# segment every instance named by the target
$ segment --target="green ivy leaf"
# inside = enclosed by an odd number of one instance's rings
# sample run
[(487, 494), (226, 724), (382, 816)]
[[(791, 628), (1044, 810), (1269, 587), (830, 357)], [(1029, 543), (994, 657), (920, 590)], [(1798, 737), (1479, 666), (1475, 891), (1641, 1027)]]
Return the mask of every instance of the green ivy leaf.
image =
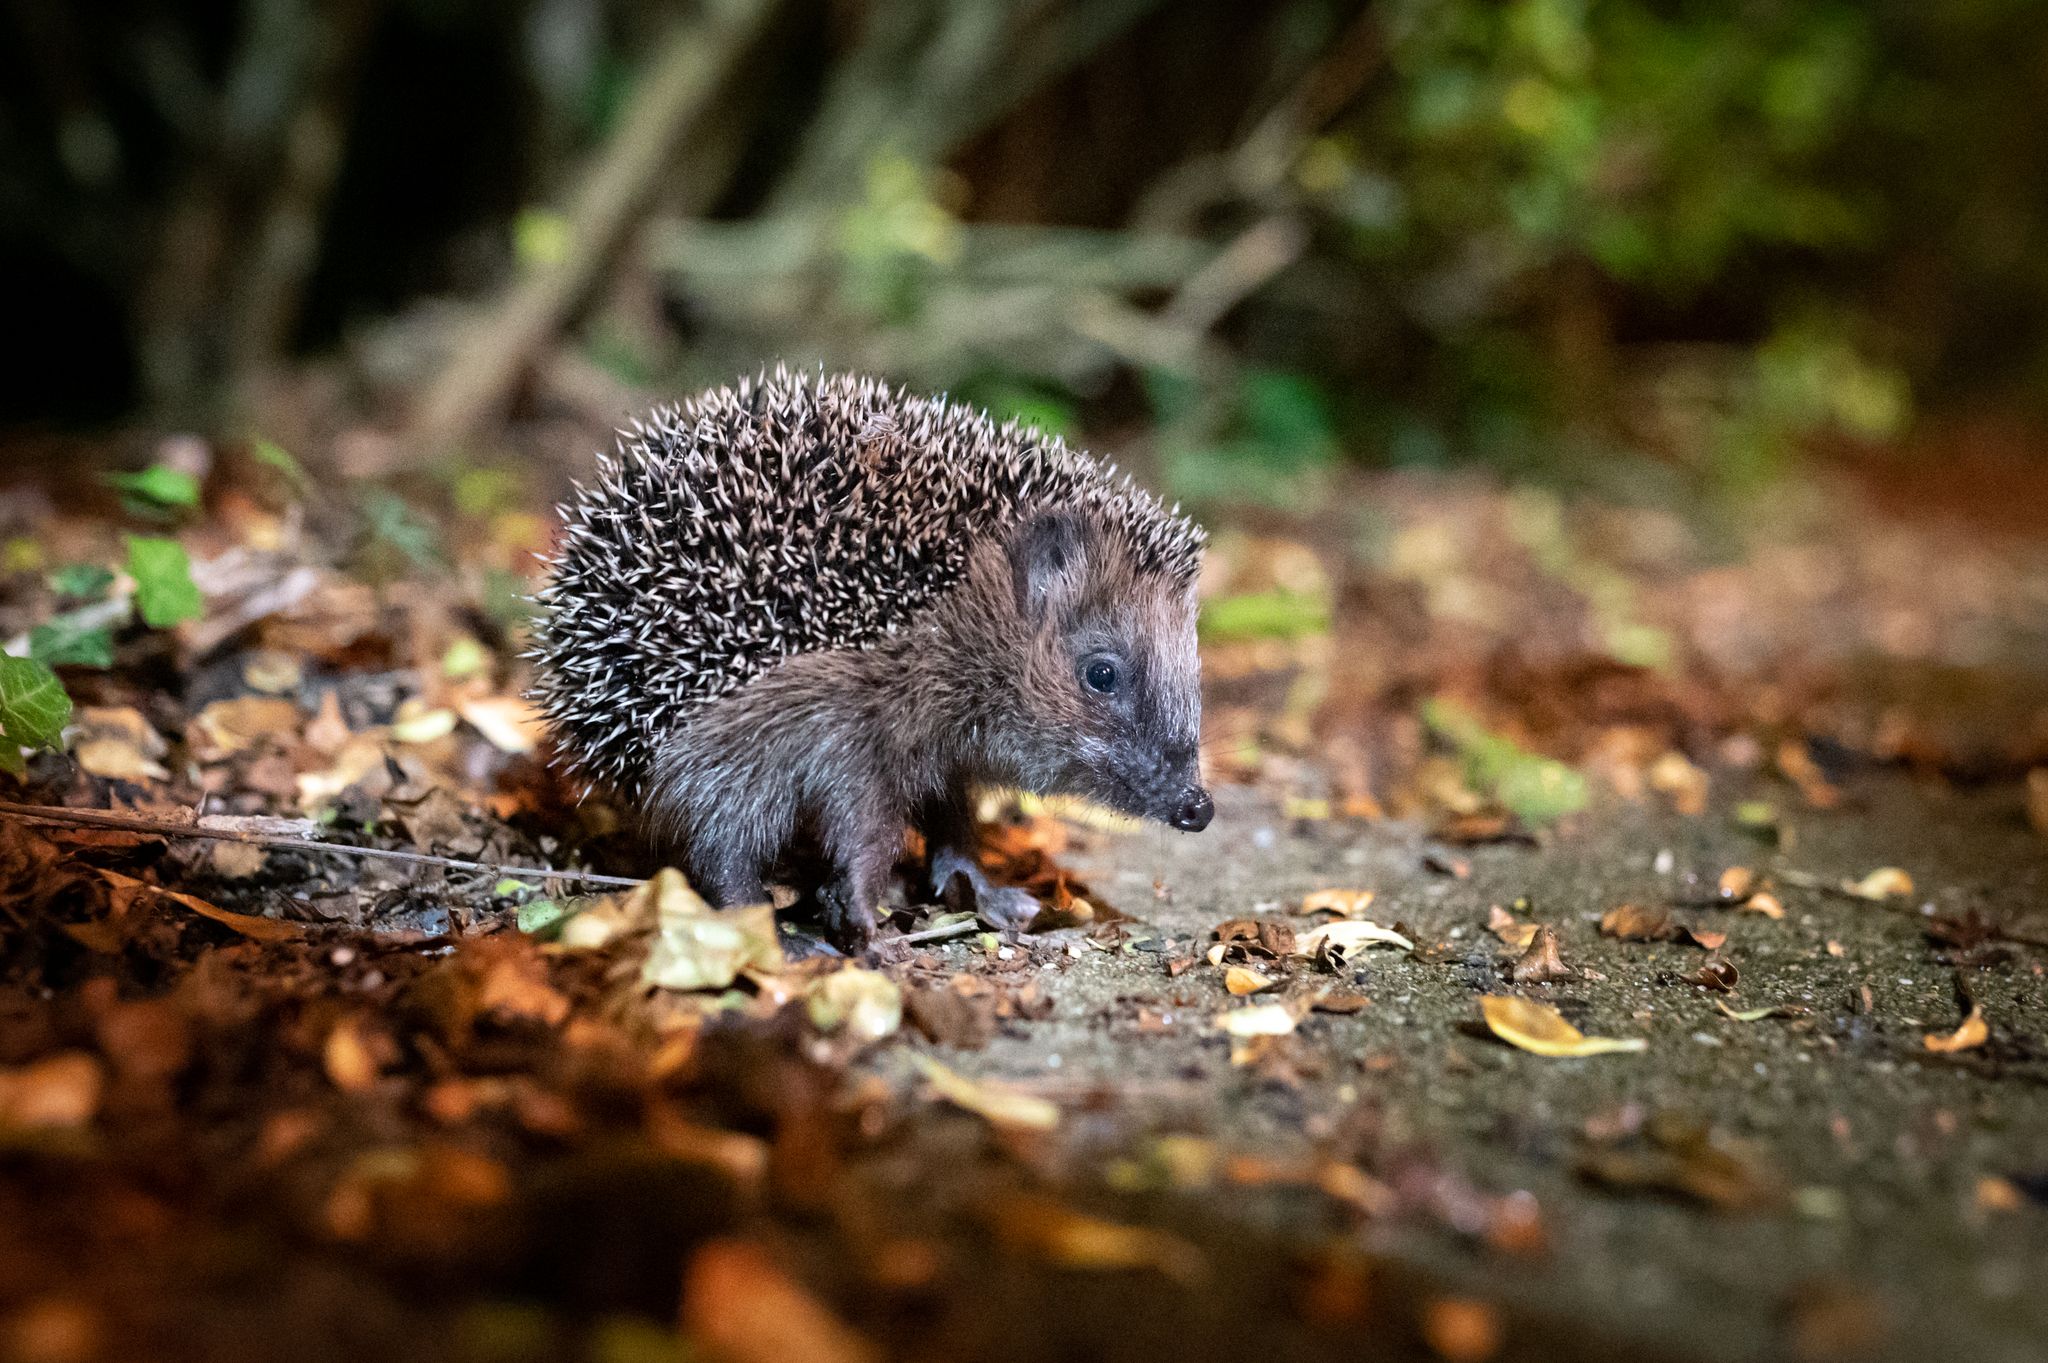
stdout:
[(112, 584), (116, 575), (109, 569), (98, 564), (75, 563), (61, 566), (50, 573), (48, 581), (52, 590), (61, 596), (86, 601), (95, 601), (101, 598)]
[(251, 456), (259, 463), (276, 471), (283, 476), (295, 491), (302, 492), (308, 487), (309, 480), (304, 468), (295, 457), (280, 445), (270, 440), (259, 437), (253, 440), (250, 447)]
[(203, 613), (203, 597), (191, 577), (189, 560), (183, 546), (171, 538), (129, 536), (127, 570), (136, 583), (136, 601), (143, 620), (152, 628), (167, 628), (186, 620), (198, 619)]
[(104, 481), (122, 493), (125, 497), (149, 507), (171, 510), (191, 509), (199, 504), (200, 486), (198, 480), (189, 473), (164, 466), (153, 466), (138, 472), (103, 474)]
[(53, 668), (66, 665), (106, 668), (113, 666), (111, 630), (105, 622), (94, 620), (82, 610), (61, 615), (31, 630), (28, 656)]
[(0, 655), (0, 735), (8, 745), (54, 749), (60, 742), (63, 728), (70, 720), (72, 705), (59, 680), (47, 665), (34, 659)]

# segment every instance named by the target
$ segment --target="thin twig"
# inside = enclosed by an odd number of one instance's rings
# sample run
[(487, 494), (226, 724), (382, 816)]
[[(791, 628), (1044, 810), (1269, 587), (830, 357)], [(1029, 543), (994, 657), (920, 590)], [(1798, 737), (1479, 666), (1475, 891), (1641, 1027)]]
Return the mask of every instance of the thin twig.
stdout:
[(339, 854), (513, 877), (547, 880), (572, 880), (590, 884), (631, 888), (644, 884), (643, 880), (572, 870), (525, 867), (476, 861), (401, 850), (343, 844), (279, 832), (266, 832), (240, 827), (208, 826), (206, 820), (191, 824), (111, 811), (87, 810), (0, 802), (0, 815), (26, 822), (63, 827), (100, 828), (163, 837), (181, 837)]
[(979, 921), (971, 918), (951, 923), (902, 934), (894, 940), (902, 943), (911, 944), (940, 940), (973, 932), (979, 929)]

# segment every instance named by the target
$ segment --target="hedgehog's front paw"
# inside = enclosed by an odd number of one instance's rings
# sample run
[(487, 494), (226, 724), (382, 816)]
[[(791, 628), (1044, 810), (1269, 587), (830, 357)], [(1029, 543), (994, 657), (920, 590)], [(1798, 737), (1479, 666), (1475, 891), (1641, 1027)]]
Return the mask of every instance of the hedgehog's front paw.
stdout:
[(957, 912), (973, 912), (983, 921), (1000, 930), (1022, 931), (1037, 917), (1041, 907), (1038, 900), (1024, 889), (993, 885), (979, 866), (960, 853), (947, 849), (935, 854), (930, 868), (936, 897), (950, 910)]
[(860, 896), (851, 892), (843, 885), (833, 885), (822, 891), (820, 898), (825, 935), (836, 946), (849, 954), (859, 954), (865, 950), (876, 932), (876, 922), (872, 907)]

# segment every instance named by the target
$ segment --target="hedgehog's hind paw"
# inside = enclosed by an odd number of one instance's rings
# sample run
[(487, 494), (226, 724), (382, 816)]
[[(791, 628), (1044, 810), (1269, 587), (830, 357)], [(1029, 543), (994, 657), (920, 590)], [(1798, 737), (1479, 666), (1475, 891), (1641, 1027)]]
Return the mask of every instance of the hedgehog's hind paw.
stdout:
[(941, 849), (932, 857), (931, 874), (935, 896), (950, 910), (972, 912), (999, 930), (1022, 931), (1035, 919), (1041, 908), (1039, 900), (1021, 888), (994, 885), (972, 858), (951, 849)]

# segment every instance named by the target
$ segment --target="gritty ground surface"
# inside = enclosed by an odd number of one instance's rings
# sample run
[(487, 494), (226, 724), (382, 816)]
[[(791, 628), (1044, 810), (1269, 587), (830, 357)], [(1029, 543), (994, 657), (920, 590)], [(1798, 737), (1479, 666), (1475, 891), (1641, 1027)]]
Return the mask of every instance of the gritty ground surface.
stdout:
[[(92, 483), (3, 526), (22, 562), (0, 577), (0, 636), (95, 617), (104, 659), (61, 664), (74, 722), (42, 740), (10, 802), (181, 821), (199, 812), (283, 827), (286, 844), (223, 844), (0, 818), (0, 1363), (163, 1359), (819, 1363), (1271, 1360), (2016, 1360), (2048, 1357), (2048, 708), (2048, 543), (1878, 515), (1839, 489), (1744, 545), (1663, 515), (1450, 481), (1381, 478), (1291, 537), (1218, 535), (1206, 638), (1206, 741), (1220, 812), (1206, 834), (1089, 832), (1042, 816), (986, 829), (988, 868), (1048, 894), (1062, 879), (1125, 916), (1017, 938), (879, 939), (862, 976), (819, 958), (680, 982), (646, 974), (661, 918), (638, 892), (575, 901), (503, 871), (544, 865), (648, 876), (663, 864), (620, 815), (545, 766), (507, 603), (549, 535), (535, 497), (450, 517), (442, 550), (462, 581), (417, 570), (419, 526), (392, 543), (226, 453), (179, 533), (202, 589), (175, 627), (132, 619), (116, 574), (59, 590), (57, 569), (121, 564), (128, 514)], [(1308, 893), (1374, 891), (1363, 915), (1412, 939), (1334, 965), (1287, 952)], [(1481, 1025), (1482, 998), (1505, 994), (1643, 1050), (1567, 1059), (1512, 1048)], [(1554, 825), (1508, 799), (1502, 758), (1527, 792), (1578, 781), (1591, 804)], [(905, 1007), (865, 1040), (817, 1006), (845, 987)], [(1691, 940), (1616, 940), (1599, 924), (1624, 903), (1692, 930)], [(1560, 977), (1518, 980), (1509, 935), (1554, 931)], [(1742, 867), (1783, 906), (1779, 918), (1716, 897), (1726, 870)], [(1234, 1042), (1215, 1019), (1277, 1002), (1280, 1034)], [(1911, 874), (1911, 893), (1870, 901), (1841, 891), (1884, 867)], [(1222, 925), (1270, 953), (1210, 962)], [(1274, 981), (1246, 998), (1225, 990), (1232, 964)], [(893, 926), (948, 932), (927, 905)], [(367, 859), (367, 849), (485, 865)]]
[[(956, 1057), (967, 1072), (1116, 1091), (1161, 1125), (1270, 1153), (1327, 1136), (1361, 1102), (1377, 1113), (1385, 1146), (1413, 1145), (1486, 1189), (1528, 1189), (1542, 1206), (1547, 1253), (1505, 1256), (1472, 1249), (1440, 1226), (1363, 1236), (1459, 1288), (1650, 1356), (1741, 1360), (1797, 1349), (1802, 1303), (1839, 1301), (1853, 1338), (1807, 1343), (1892, 1359), (2040, 1359), (2048, 1348), (2048, 1219), (2039, 1207), (2004, 1215), (1977, 1205), (1980, 1178), (2038, 1178), (2048, 1166), (2048, 1008), (2041, 950), (2022, 947), (1966, 975), (1994, 1030), (1991, 1046), (1951, 1057), (1927, 1053), (1921, 1037), (1958, 1025), (1957, 973), (1923, 933), (1925, 909), (2026, 921), (2048, 902), (2048, 859), (2010, 790), (1935, 795), (1887, 777), (1857, 787), (1852, 809), (1796, 817), (1794, 852), (1777, 856), (1729, 821), (1611, 808), (1550, 848), (1476, 848), (1469, 881), (1425, 871), (1420, 840), (1388, 827), (1289, 826), (1255, 798), (1227, 802), (1209, 835), (1109, 838), (1075, 862), (1165, 936), (1164, 956), (1201, 948), (1216, 923), (1333, 883), (1376, 887), (1375, 916), (1451, 946), (1440, 965), (1391, 951), (1369, 954), (1354, 978), (1373, 1005), (1352, 1016), (1312, 1016), (1301, 1028), (1304, 1077), (1283, 1086), (1235, 1072), (1209, 1017), (1233, 1004), (1206, 965), (1170, 981), (1158, 954), (1085, 952), (1047, 982), (1057, 1005), (1048, 1021), (1011, 1028), (982, 1053)], [(1723, 952), (1741, 971), (1732, 1007), (1796, 1002), (1809, 1016), (1735, 1022), (1684, 977), (1704, 958), (1697, 946), (1621, 943), (1597, 935), (1599, 913), (1615, 904), (1709, 900), (1723, 868), (1781, 864), (1837, 880), (1889, 864), (1910, 870), (1919, 893), (1892, 908), (1811, 891), (1787, 890), (1785, 918), (1704, 908), (1687, 916), (1730, 935)], [(1696, 1114), (1744, 1145), (1753, 1170), (1782, 1184), (1785, 1196), (1741, 1212), (1593, 1186), (1573, 1172), (1585, 1128), (1628, 1108)], [(1561, 935), (1564, 960), (1607, 977), (1532, 987), (1590, 1033), (1648, 1038), (1644, 1054), (1548, 1060), (1473, 1034), (1476, 995), (1504, 990), (1505, 949), (1481, 929), (1489, 906), (1522, 898)], [(1141, 1032), (1139, 1008), (1172, 1017), (1165, 1031)], [(1154, 876), (1172, 888), (1171, 903), (1150, 902)]]

